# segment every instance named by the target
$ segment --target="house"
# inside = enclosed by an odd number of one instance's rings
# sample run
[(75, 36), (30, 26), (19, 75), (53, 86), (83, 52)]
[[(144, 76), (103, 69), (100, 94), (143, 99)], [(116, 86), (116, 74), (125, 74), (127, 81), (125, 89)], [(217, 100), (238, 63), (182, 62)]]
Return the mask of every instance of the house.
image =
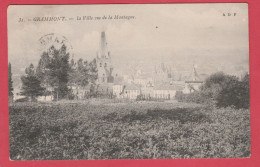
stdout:
[(46, 95), (48, 96), (41, 96), (37, 97), (37, 101), (43, 102), (47, 102), (55, 100), (53, 99), (55, 98), (51, 95)]
[(184, 87), (183, 86), (183, 85), (170, 84), (162, 83), (163, 84), (158, 84), (154, 86), (153, 95), (153, 96), (155, 99), (159, 99), (168, 100), (175, 99), (175, 95), (177, 91), (182, 91)]
[(123, 98), (123, 89), (124, 85), (120, 84), (114, 84), (113, 87), (113, 95), (118, 98)]
[(132, 84), (126, 83), (114, 83), (113, 88), (113, 95), (117, 98), (122, 98), (133, 99), (137, 99), (137, 96), (141, 94), (141, 89), (140, 85), (138, 85), (131, 83)]
[(21, 89), (22, 85), (18, 85), (20, 86), (14, 87), (13, 94), (13, 101), (14, 101), (25, 98), (25, 96), (21, 95)]
[(84, 88), (77, 86), (71, 86), (71, 89), (75, 99), (79, 100), (80, 99), (85, 99), (89, 93), (90, 91), (90, 86), (87, 86)]
[(121, 77), (117, 75), (116, 76), (114, 79), (114, 83), (112, 87), (112, 90), (114, 97), (119, 98), (123, 98), (123, 93), (124, 83), (123, 85), (124, 81), (124, 77)]
[(124, 98), (133, 99), (137, 99), (137, 96), (141, 94), (141, 87), (139, 85), (133, 84), (124, 84), (123, 93)]
[(148, 82), (146, 85), (141, 88), (142, 99), (146, 100), (150, 100), (153, 96), (154, 87), (152, 82)]
[(100, 97), (107, 97), (112, 98), (113, 92), (113, 83), (105, 83), (101, 84), (98, 84), (96, 85), (97, 89), (96, 87), (97, 92), (97, 96)]

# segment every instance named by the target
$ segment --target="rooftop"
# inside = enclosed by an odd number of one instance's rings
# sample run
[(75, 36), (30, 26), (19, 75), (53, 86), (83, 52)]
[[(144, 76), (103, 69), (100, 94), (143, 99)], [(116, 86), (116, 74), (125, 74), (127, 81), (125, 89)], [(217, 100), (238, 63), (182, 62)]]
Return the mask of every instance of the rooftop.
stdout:
[(168, 84), (159, 84), (154, 86), (154, 90), (174, 90), (178, 91), (183, 90), (184, 86), (185, 85), (175, 84), (172, 85)]

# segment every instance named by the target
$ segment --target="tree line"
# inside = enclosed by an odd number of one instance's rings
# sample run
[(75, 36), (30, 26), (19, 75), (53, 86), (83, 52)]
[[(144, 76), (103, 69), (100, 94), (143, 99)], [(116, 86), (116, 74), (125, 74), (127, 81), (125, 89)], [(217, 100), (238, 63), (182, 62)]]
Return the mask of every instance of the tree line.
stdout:
[(216, 73), (211, 75), (207, 78), (198, 91), (195, 91), (189, 94), (184, 94), (181, 92), (177, 92), (176, 94), (176, 98), (178, 101), (185, 102), (193, 102), (197, 103), (206, 104), (212, 107), (226, 107), (231, 106), (238, 109), (241, 108), (249, 108), (250, 106), (250, 97), (249, 78), (249, 74), (246, 74), (240, 81), (238, 77), (230, 75), (228, 75), (222, 72), (218, 72)]
[[(93, 90), (96, 84), (97, 76), (97, 71), (96, 58), (89, 62), (80, 58), (76, 63), (73, 58), (70, 61), (70, 54), (68, 53), (65, 45), (62, 45), (60, 49), (56, 49), (53, 45), (48, 50), (43, 52), (36, 68), (32, 63), (25, 70), (25, 75), (21, 76), (22, 85), (20, 94), (27, 98), (31, 101), (35, 101), (38, 96), (44, 96), (53, 95), (54, 99), (58, 100), (66, 98), (66, 99), (73, 98), (72, 87), (83, 88), (90, 84)], [(12, 89), (11, 68), (11, 64), (9, 64), (10, 68), (8, 77), (10, 78), (9, 85), (9, 95), (12, 95), (13, 87)]]

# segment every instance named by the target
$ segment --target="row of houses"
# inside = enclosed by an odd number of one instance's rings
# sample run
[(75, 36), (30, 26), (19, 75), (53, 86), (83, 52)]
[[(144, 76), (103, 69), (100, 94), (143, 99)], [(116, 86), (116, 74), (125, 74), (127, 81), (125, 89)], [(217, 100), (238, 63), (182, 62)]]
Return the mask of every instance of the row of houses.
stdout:
[[(93, 97), (105, 97), (109, 98), (128, 99), (134, 100), (138, 99), (147, 100), (170, 100), (175, 99), (176, 91), (180, 91), (184, 93), (189, 93), (199, 88), (197, 83), (193, 88), (189, 84), (191, 83), (187, 83), (183, 82), (182, 84), (174, 85), (165, 85), (163, 84), (159, 85), (142, 87), (141, 85), (125, 83), (121, 84), (117, 84), (97, 87), (96, 94), (97, 95)], [(92, 97), (91, 94), (89, 87), (83, 88), (79, 88), (73, 87), (73, 96), (75, 100), (87, 99)], [(51, 94), (49, 95), (44, 96), (40, 96), (36, 99), (39, 101), (52, 101), (56, 98), (54, 98), (55, 94)], [(15, 93), (14, 100), (20, 99), (25, 97), (20, 95)]]
[[(199, 76), (194, 66), (193, 67), (189, 77), (184, 81), (177, 81), (172, 78), (171, 75), (168, 75), (168, 71), (164, 70), (164, 68), (157, 68), (155, 72), (151, 74), (147, 73), (143, 73), (139, 71), (135, 76), (133, 76), (131, 80), (127, 82), (122, 78), (116, 76), (114, 82), (112, 89), (113, 94), (115, 98), (119, 98), (138, 99), (138, 98), (145, 99), (162, 99), (167, 100), (174, 99), (176, 92), (180, 91), (186, 94), (199, 90), (200, 87), (203, 82)], [(161, 66), (164, 67), (163, 63)]]
[(179, 81), (179, 82), (171, 84), (172, 83), (162, 83), (154, 85), (148, 84), (144, 86), (137, 84), (131, 83), (133, 84), (126, 83), (118, 84), (114, 84), (112, 89), (114, 97), (117, 98), (137, 99), (140, 98), (144, 100), (154, 99), (158, 99), (168, 100), (175, 99), (176, 92), (180, 91), (186, 94), (187, 94), (199, 89), (199, 88), (202, 83), (202, 81), (194, 81), (196, 82), (188, 81)]

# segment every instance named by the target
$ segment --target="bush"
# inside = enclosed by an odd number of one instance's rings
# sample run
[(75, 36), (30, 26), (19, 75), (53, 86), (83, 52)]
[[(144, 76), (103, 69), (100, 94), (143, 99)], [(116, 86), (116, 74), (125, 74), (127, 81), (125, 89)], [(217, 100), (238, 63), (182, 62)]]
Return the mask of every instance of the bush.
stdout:
[(175, 95), (175, 99), (177, 99), (177, 101), (182, 102), (184, 101), (185, 97), (183, 96), (185, 96), (183, 92), (181, 91), (177, 91)]
[(249, 108), (250, 101), (249, 96), (249, 76), (248, 74), (244, 76), (244, 77), (240, 82), (237, 77), (225, 74), (223, 72), (220, 72), (213, 74), (207, 78), (205, 82), (201, 87), (199, 91), (195, 91), (189, 94), (184, 94), (181, 92), (176, 92), (176, 99), (180, 102), (191, 102), (203, 104), (206, 104), (213, 107), (215, 106), (218, 107), (224, 107), (233, 106), (238, 109), (241, 108)]
[(27, 97), (23, 97), (25, 98), (21, 98), (14, 101), (16, 102), (28, 102), (29, 100), (29, 98)]
[(224, 107), (233, 106), (238, 109), (241, 108), (249, 108), (250, 104), (249, 91), (249, 75), (247, 75), (240, 81), (236, 80), (238, 81), (229, 82), (229, 84), (220, 91), (218, 96), (216, 100), (216, 105), (219, 107)]

